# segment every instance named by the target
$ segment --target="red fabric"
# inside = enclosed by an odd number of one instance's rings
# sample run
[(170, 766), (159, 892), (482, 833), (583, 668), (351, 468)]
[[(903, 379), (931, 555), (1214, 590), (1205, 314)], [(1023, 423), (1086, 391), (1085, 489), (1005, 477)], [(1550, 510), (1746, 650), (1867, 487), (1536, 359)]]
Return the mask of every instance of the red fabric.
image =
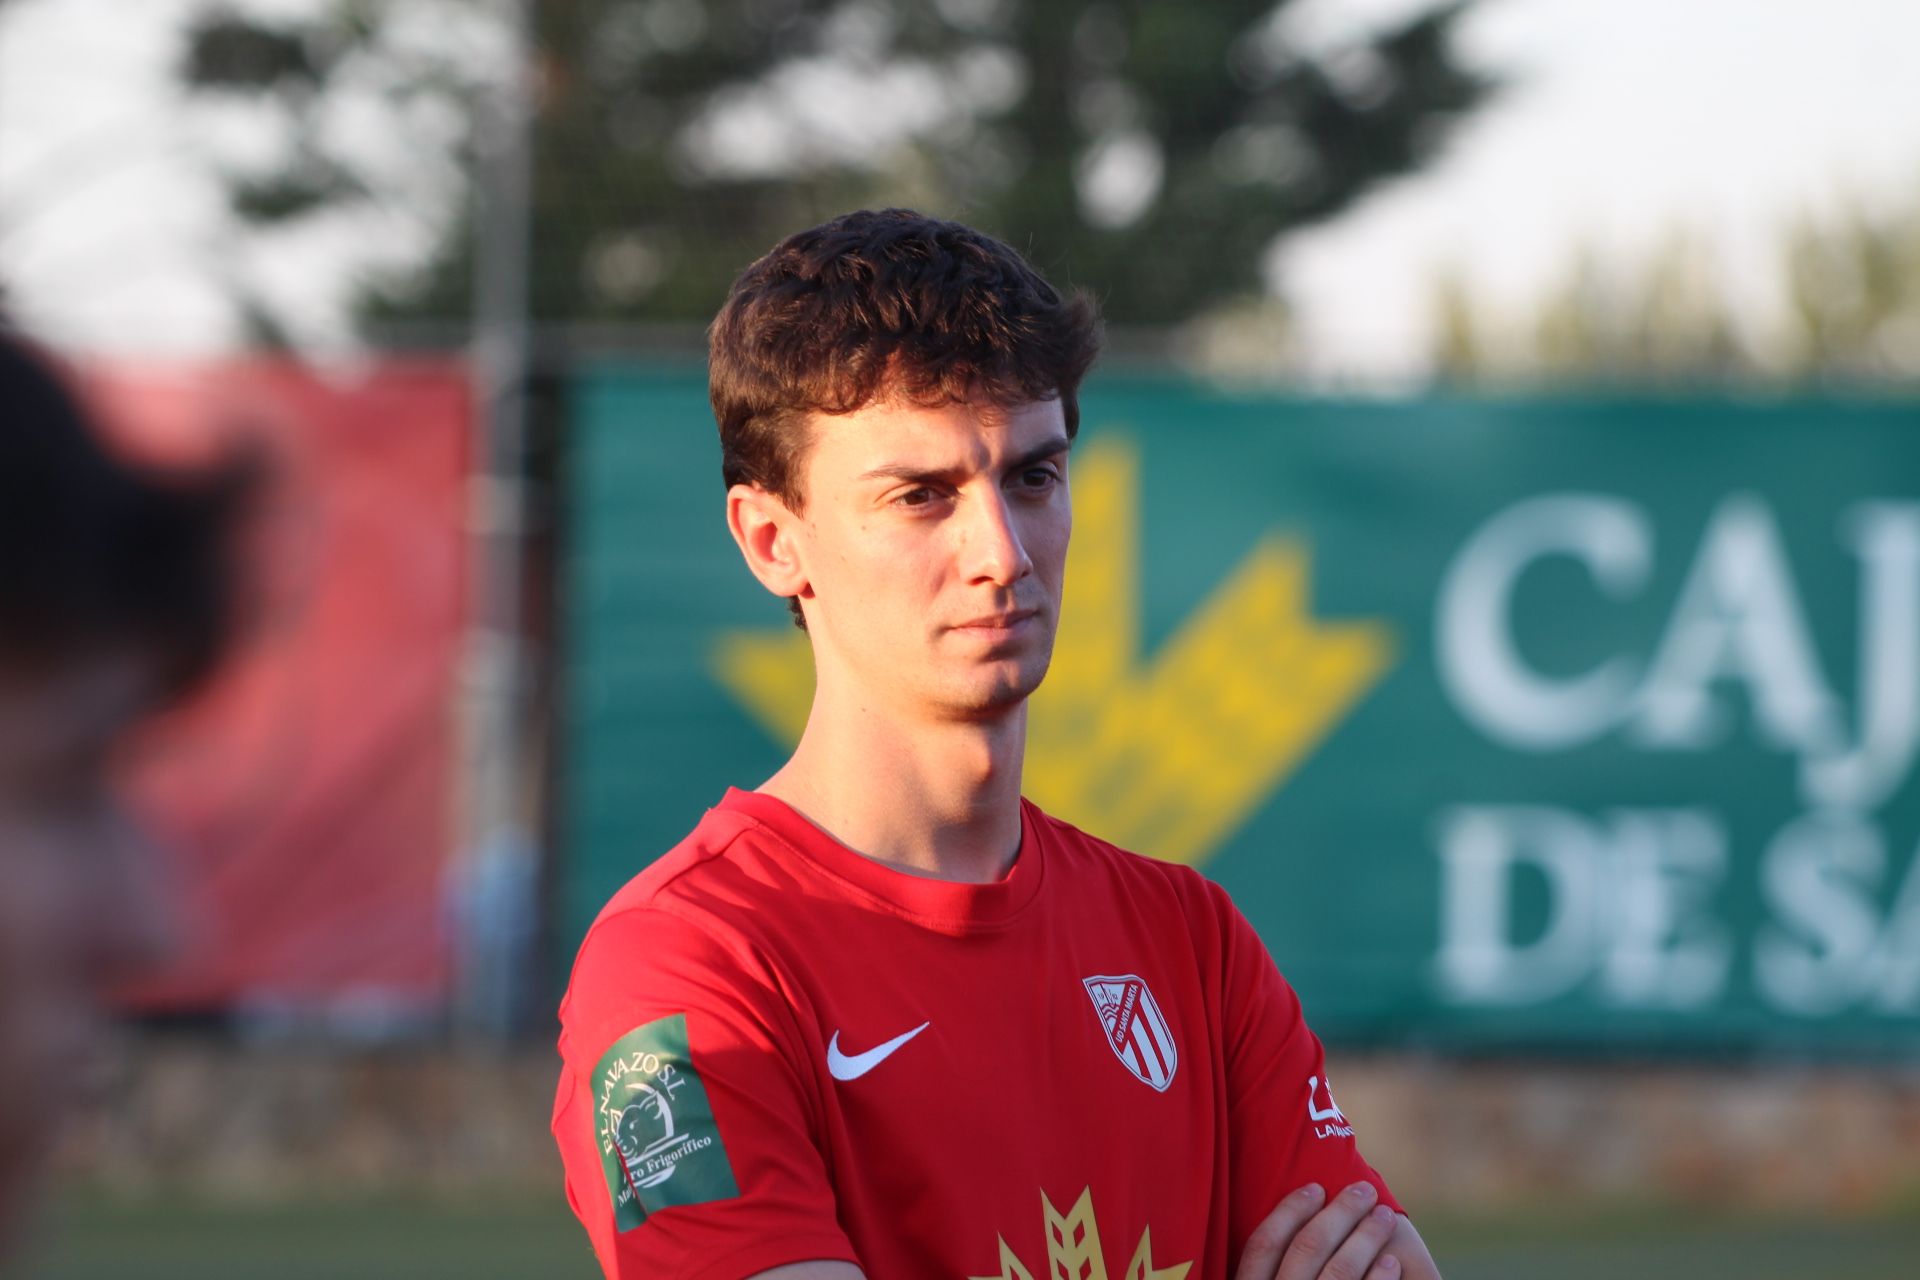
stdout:
[[(1343, 1123), (1309, 1118), (1332, 1111), (1320, 1045), (1258, 938), (1221, 890), (1191, 870), (1127, 854), (1023, 803), (1021, 850), (1006, 880), (978, 886), (904, 875), (849, 851), (774, 798), (731, 790), (684, 842), (615, 895), (584, 941), (561, 1012), (563, 1066), (552, 1119), (571, 1198), (608, 1276), (733, 1278), (809, 1257), (855, 1260), (873, 1280), (1003, 1275), (1002, 1242), (1032, 1277), (1053, 1274), (1048, 1255), (1098, 1243), (1106, 1275), (1126, 1276), (1149, 1228), (1151, 1267), (1191, 1265), (1194, 1278), (1228, 1276), (1251, 1229), (1285, 1193), (1314, 1180), (1334, 1191), (1366, 1177), (1394, 1204)], [(635, 1027), (678, 1012), (685, 1014), (689, 1047), (741, 1194), (737, 1198), (663, 1208), (629, 1231), (615, 1228), (588, 1080), (603, 1052)], [(834, 1036), (849, 1056), (883, 1044), (928, 1023), (859, 1078), (835, 1080), (827, 1065)], [(1099, 990), (1133, 1021), (1115, 1030), (1088, 993), (1087, 978), (1114, 978)]]
[(466, 373), (454, 362), (383, 363), (345, 377), (327, 377), (287, 362), (256, 362), (179, 368), (97, 367), (85, 371), (88, 392), (129, 450), (156, 461), (193, 466), (212, 460), (242, 435), (264, 444), (273, 475), (255, 544), (260, 609), (236, 654), (204, 694), (144, 735), (129, 781), (130, 796), (173, 856), (186, 946), (167, 972), (127, 996), (140, 1008), (215, 1008), (255, 999), (299, 1003), (356, 999), (382, 1007), (431, 1005), (444, 997), (451, 976), (444, 886), (450, 842), (454, 670), (464, 627), (467, 564), (464, 503), (471, 409)]

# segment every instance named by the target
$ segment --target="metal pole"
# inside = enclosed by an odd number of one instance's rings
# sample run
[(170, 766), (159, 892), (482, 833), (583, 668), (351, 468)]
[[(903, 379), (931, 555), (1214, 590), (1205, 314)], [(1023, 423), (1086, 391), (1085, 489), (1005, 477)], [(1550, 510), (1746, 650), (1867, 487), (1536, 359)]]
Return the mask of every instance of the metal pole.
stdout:
[(508, 68), (498, 84), (477, 101), (474, 312), (470, 354), (476, 414), (471, 493), (472, 596), (464, 687), (466, 754), (461, 802), (462, 853), (458, 869), (456, 1029), (468, 1037), (498, 1042), (510, 1036), (524, 1015), (529, 995), (539, 856), (523, 804), (520, 740), (525, 684), (520, 622), (525, 517), (523, 468), (530, 352), (529, 277), (531, 202), (532, 39), (529, 0), (494, 0), (492, 7), (509, 39)]

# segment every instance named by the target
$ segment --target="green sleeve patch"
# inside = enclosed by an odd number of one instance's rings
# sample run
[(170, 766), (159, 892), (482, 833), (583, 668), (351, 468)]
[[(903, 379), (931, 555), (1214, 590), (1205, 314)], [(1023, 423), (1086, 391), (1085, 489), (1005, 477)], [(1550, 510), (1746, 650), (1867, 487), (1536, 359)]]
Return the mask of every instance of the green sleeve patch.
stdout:
[(619, 1232), (632, 1229), (663, 1208), (699, 1204), (740, 1195), (705, 1089), (689, 1053), (685, 1015), (676, 1014), (637, 1027), (616, 1041), (597, 1062), (592, 1078), (596, 1133)]

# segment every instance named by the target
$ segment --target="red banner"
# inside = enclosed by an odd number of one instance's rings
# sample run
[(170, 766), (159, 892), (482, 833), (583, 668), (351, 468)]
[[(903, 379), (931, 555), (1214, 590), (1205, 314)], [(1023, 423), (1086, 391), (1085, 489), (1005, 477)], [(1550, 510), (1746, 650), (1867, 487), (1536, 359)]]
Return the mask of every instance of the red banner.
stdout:
[(255, 540), (259, 606), (236, 653), (205, 693), (143, 734), (128, 783), (136, 807), (165, 843), (174, 862), (185, 945), (171, 968), (130, 996), (137, 1007), (161, 1009), (358, 1005), (402, 1013), (431, 1008), (445, 999), (452, 970), (447, 900), (455, 745), (454, 674), (464, 626), (467, 568), (464, 520), (471, 399), (465, 370), (450, 362), (379, 364), (344, 378), (278, 362), (152, 369), (112, 366), (86, 370), (87, 387), (132, 450), (160, 461), (192, 463), (216, 455), (237, 432), (266, 442), (273, 477)]

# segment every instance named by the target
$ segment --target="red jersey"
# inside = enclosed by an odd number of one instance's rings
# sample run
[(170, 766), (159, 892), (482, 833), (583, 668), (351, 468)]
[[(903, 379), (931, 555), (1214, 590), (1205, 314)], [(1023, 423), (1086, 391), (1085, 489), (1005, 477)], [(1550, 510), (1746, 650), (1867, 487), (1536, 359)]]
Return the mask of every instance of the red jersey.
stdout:
[(1285, 1194), (1312, 1180), (1334, 1192), (1363, 1177), (1393, 1198), (1360, 1154), (1327, 1084), (1321, 1046), (1261, 942), (1221, 889), (1190, 869), (1128, 854), (1022, 802), (1021, 848), (1007, 877), (991, 884), (956, 883), (906, 874), (852, 852), (771, 796), (730, 790), (688, 838), (612, 898), (584, 939), (561, 1011), (562, 1072), (552, 1119), (571, 1199), (608, 1277), (734, 1279), (804, 1259), (847, 1259), (875, 1280), (1068, 1276), (1121, 1280), (1225, 1280), (1252, 1230)]

